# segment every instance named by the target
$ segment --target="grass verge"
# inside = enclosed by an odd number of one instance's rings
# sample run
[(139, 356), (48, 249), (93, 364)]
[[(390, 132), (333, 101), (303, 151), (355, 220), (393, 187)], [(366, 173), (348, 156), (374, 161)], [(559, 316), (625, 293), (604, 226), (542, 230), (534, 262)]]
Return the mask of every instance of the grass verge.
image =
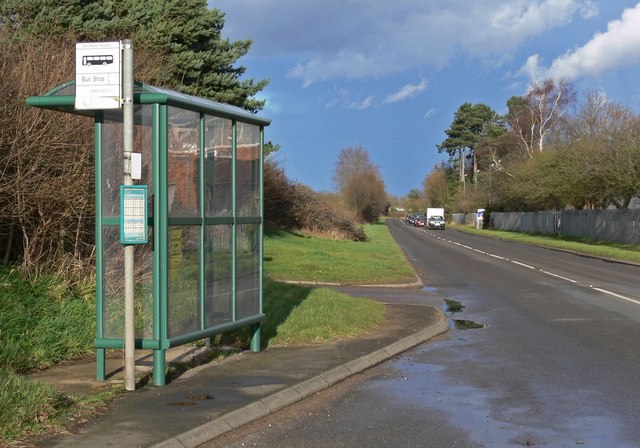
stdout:
[(48, 367), (60, 362), (84, 356), (92, 351), (95, 334), (95, 304), (93, 286), (71, 287), (55, 276), (42, 276), (33, 282), (26, 280), (17, 270), (1, 269), (0, 274), (0, 347), (0, 445), (14, 442), (28, 435), (36, 435), (44, 431), (57, 432), (67, 425), (92, 413), (98, 403), (104, 402), (107, 395), (102, 394), (92, 397), (78, 398), (57, 391), (51, 386), (29, 379), (25, 374), (31, 371)]
[(469, 226), (453, 225), (451, 227), (461, 231), (512, 241), (571, 251), (585, 255), (589, 255), (623, 261), (628, 261), (640, 263), (640, 246), (631, 246), (614, 243), (590, 241), (586, 239), (566, 238), (562, 238), (545, 235), (535, 235), (498, 230), (478, 229)]
[(328, 240), (287, 231), (269, 229), (265, 235), (265, 271), (276, 280), (296, 281), (310, 283), (361, 284), (385, 284), (414, 282), (416, 278), (414, 271), (404, 254), (390, 234), (386, 224), (365, 225), (365, 231), (369, 239), (367, 243), (339, 240)]
[(116, 386), (108, 390), (85, 396), (74, 396), (56, 390), (53, 386), (36, 381), (6, 369), (0, 368), (0, 446), (32, 446), (24, 440), (36, 440), (43, 434), (66, 434), (75, 426), (81, 425), (94, 415), (110, 400), (124, 391), (124, 386)]
[(261, 334), (268, 345), (297, 345), (324, 342), (357, 336), (373, 329), (384, 320), (385, 305), (379, 302), (350, 296), (327, 288), (314, 288), (282, 283), (265, 278), (265, 289), (264, 306), (266, 318), (262, 325)]

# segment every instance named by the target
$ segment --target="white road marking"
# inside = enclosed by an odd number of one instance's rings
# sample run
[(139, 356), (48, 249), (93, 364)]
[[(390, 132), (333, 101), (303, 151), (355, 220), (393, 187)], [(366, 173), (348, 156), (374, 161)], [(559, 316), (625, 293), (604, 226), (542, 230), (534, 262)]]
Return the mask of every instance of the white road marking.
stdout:
[(561, 322), (578, 322), (587, 321), (591, 319), (581, 318), (555, 318), (554, 321)]
[[(530, 269), (535, 270), (537, 269), (533, 266), (497, 255), (479, 250), (452, 240), (446, 240), (437, 236), (437, 238), (464, 248), (502, 260), (510, 261), (515, 264)], [(635, 299), (618, 294), (601, 288), (595, 287), (592, 285), (585, 285), (592, 289), (611, 296), (640, 305), (640, 300)], [(540, 272), (577, 285), (579, 282), (573, 279), (566, 277), (541, 269), (539, 269)]]
[(604, 289), (591, 286), (593, 289), (603, 293), (606, 294), (634, 303), (640, 305), (640, 301), (635, 299), (630, 298), (610, 291)]
[(524, 263), (513, 260), (511, 260), (512, 263), (525, 267), (529, 269), (535, 269), (535, 267), (529, 265)]
[(548, 271), (542, 270), (541, 271), (541, 272), (563, 280), (568, 281), (572, 283), (577, 283), (577, 281), (560, 275)]

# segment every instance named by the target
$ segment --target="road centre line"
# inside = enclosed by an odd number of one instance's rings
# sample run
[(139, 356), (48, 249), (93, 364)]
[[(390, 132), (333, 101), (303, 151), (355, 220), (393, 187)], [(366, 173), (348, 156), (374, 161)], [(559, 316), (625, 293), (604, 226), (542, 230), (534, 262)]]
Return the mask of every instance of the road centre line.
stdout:
[(512, 263), (525, 267), (531, 269), (536, 269), (536, 268), (527, 264), (516, 261), (515, 260), (511, 260)]
[[(462, 247), (483, 254), (502, 260), (510, 261), (514, 264), (534, 270), (539, 270), (540, 272), (557, 278), (574, 284), (579, 284), (579, 282), (570, 278), (559, 275), (552, 272), (546, 271), (524, 263), (513, 260), (509, 260), (508, 258), (479, 250), (452, 240), (447, 240), (438, 236), (432, 235), (423, 231), (424, 233), (442, 240)], [(605, 289), (599, 288), (592, 285), (584, 285), (594, 290), (635, 304), (640, 305), (640, 300), (635, 299), (612, 292)]]
[(589, 286), (593, 289), (602, 293), (613, 296), (617, 298), (631, 302), (640, 305), (640, 301), (635, 299), (630, 298), (610, 291), (600, 288), (592, 286)]
[(546, 271), (541, 269), (541, 272), (554, 277), (567, 281), (573, 283), (578, 283), (577, 281), (551, 272)]

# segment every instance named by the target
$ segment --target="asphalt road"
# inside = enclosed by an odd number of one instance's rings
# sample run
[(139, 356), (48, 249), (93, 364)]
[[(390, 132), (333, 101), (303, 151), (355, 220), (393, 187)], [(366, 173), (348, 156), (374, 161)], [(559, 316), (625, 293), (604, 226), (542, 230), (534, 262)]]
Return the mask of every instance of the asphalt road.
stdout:
[[(637, 345), (640, 340), (640, 267), (616, 263), (514, 243), (489, 239), (450, 230), (430, 231), (410, 227), (399, 221), (390, 221), (390, 229), (425, 282), (425, 288), (382, 291), (363, 288), (342, 288), (351, 293), (384, 301), (445, 306), (445, 300), (458, 302), (464, 310), (451, 314), (452, 330), (446, 338), (427, 343), (317, 396), (214, 441), (207, 446), (241, 447), (245, 446), (294, 447), (494, 447), (522, 446), (623, 448), (640, 447), (640, 352)], [(454, 321), (479, 324), (482, 328), (462, 330), (454, 328)]]

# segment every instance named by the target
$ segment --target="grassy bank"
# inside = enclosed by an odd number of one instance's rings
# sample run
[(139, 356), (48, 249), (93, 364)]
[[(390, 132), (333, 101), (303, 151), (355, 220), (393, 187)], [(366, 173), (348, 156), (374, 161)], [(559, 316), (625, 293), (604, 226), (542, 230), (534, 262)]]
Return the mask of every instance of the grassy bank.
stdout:
[(313, 283), (363, 284), (413, 283), (416, 279), (414, 271), (401, 250), (390, 235), (386, 224), (365, 225), (365, 231), (370, 240), (366, 243), (340, 240), (328, 240), (286, 231), (272, 230), (267, 231), (265, 237), (265, 271), (276, 280), (295, 281)]
[(477, 234), (512, 241), (571, 251), (581, 254), (606, 258), (623, 261), (628, 261), (640, 263), (640, 246), (632, 246), (613, 243), (601, 242), (597, 242), (584, 239), (560, 238), (552, 236), (540, 235), (533, 235), (522, 233), (497, 230), (481, 229), (476, 229), (469, 226), (453, 225), (452, 228), (469, 233)]
[[(97, 407), (124, 390), (120, 387), (88, 397), (77, 397), (62, 393), (47, 385), (29, 379), (24, 373), (70, 359), (93, 355), (93, 341), (95, 334), (95, 303), (92, 284), (82, 288), (72, 288), (56, 277), (42, 277), (35, 282), (28, 282), (16, 270), (0, 269), (0, 412), (0, 446), (17, 444), (30, 434), (55, 431), (90, 417)], [(265, 270), (264, 309), (266, 316), (261, 333), (263, 343), (271, 346), (310, 344), (357, 336), (372, 330), (384, 320), (385, 306), (378, 302), (349, 296), (327, 288), (287, 284), (283, 280), (336, 283), (365, 283), (403, 282), (416, 280), (413, 271), (384, 224), (365, 227), (370, 240), (366, 243), (325, 240), (284, 232), (271, 232), (265, 239)]]
[(42, 276), (33, 282), (26, 281), (17, 270), (3, 269), (0, 273), (0, 308), (2, 312), (0, 319), (0, 367), (20, 373), (47, 367), (59, 362), (78, 357), (92, 350), (95, 333), (95, 309), (94, 286), (71, 287), (55, 276)]
[(90, 415), (96, 404), (103, 402), (108, 394), (100, 394), (93, 397), (75, 397), (56, 391), (53, 387), (29, 379), (24, 373), (51, 366), (60, 362), (88, 355), (92, 352), (95, 333), (95, 304), (93, 286), (71, 287), (55, 276), (42, 276), (33, 282), (26, 280), (17, 270), (1, 269), (0, 274), (0, 383), (0, 445), (18, 440), (27, 434), (60, 429), (64, 423)]

